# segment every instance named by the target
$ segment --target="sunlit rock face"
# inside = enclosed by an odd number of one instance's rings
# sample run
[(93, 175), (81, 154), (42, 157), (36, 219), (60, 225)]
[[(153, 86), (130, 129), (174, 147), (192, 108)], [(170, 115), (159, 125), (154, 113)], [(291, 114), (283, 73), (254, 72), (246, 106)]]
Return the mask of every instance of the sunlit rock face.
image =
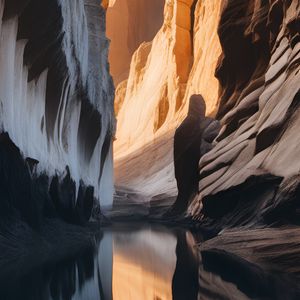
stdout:
[(300, 148), (297, 136), (300, 123), (299, 106), (299, 60), (300, 56), (299, 31), (299, 1), (231, 1), (225, 2), (218, 31), (220, 36), (223, 53), (216, 72), (222, 86), (220, 104), (218, 115), (222, 118), (223, 128), (218, 138), (216, 147), (200, 160), (200, 173), (201, 179), (199, 185), (200, 193), (190, 207), (190, 212), (197, 218), (208, 218), (220, 222), (222, 226), (233, 225), (281, 222), (297, 222), (299, 209), (299, 162)]
[(118, 115), (117, 140), (115, 144), (115, 150), (116, 158), (123, 156), (141, 147), (166, 131), (174, 129), (185, 116), (187, 109), (189, 96), (194, 93), (202, 93), (207, 103), (208, 109), (207, 113), (211, 114), (215, 111), (218, 100), (218, 81), (213, 77), (218, 58), (221, 51), (217, 31), (220, 7), (220, 1), (194, 1), (190, 0), (180, 1), (171, 0), (165, 2), (164, 15), (164, 23), (152, 42), (142, 43), (139, 48), (134, 54), (131, 63), (130, 72), (127, 82), (116, 92), (116, 102), (118, 106)]
[[(94, 199), (110, 205), (112, 196), (112, 154), (111, 139), (114, 129), (113, 104), (113, 85), (108, 69), (107, 56), (108, 42), (105, 36), (105, 13), (98, 0), (55, 1), (51, 0), (41, 2), (36, 0), (20, 1), (0, 0), (0, 7), (0, 96), (1, 108), (0, 112), (1, 132), (7, 135), (1, 135), (1, 192), (7, 198), (2, 201), (11, 202), (18, 207), (19, 200), (29, 206), (36, 196), (31, 187), (27, 187), (25, 199), (21, 199), (22, 195), (14, 196), (4, 186), (13, 186), (13, 180), (17, 180), (15, 175), (24, 172), (24, 177), (35, 180), (43, 176), (44, 180), (39, 192), (40, 198), (48, 200), (51, 207), (69, 221), (76, 222), (89, 218)], [(27, 160), (22, 169), (13, 170), (13, 165), (9, 166), (5, 165), (5, 155), (12, 156), (14, 152), (14, 159), (19, 156)], [(10, 149), (13, 144), (17, 147), (13, 153)], [(37, 204), (43, 210), (43, 202)]]
[(173, 135), (176, 128), (186, 116), (190, 96), (195, 93), (204, 95), (207, 106), (207, 114), (215, 114), (218, 103), (218, 91), (219, 84), (214, 74), (221, 48), (217, 32), (221, 1), (196, 1), (188, 0), (182, 1), (170, 0), (165, 2), (163, 24), (152, 41), (142, 43), (133, 55), (128, 79), (119, 84), (116, 90), (115, 107), (118, 121), (116, 139), (114, 146), (116, 184), (139, 190), (142, 194), (147, 195), (147, 199), (160, 194), (175, 196), (177, 192), (173, 166)]
[(147, 41), (151, 41), (161, 26), (163, 21), (163, 12), (164, 0), (110, 0), (108, 4), (107, 17), (107, 35), (111, 41), (109, 57), (110, 65), (110, 70), (114, 80), (115, 85), (117, 85), (128, 77), (131, 59), (132, 55), (142, 42)]

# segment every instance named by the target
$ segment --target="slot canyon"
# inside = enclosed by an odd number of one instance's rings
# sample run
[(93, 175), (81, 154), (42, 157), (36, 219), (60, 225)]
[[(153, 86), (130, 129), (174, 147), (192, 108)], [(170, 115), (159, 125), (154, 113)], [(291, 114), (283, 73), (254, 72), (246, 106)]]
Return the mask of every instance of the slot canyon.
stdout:
[(300, 124), (300, 0), (0, 0), (0, 300), (184, 300), (245, 299), (300, 300), (300, 143), (297, 137)]

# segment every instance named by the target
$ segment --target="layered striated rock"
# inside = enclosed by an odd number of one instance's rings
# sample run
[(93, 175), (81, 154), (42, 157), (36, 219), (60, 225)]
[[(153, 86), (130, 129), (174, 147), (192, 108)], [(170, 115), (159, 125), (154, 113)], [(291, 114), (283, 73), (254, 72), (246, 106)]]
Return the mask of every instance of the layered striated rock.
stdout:
[(299, 146), (296, 139), (298, 122), (299, 41), (299, 1), (255, 1), (227, 1), (169, 1), (165, 2), (164, 24), (152, 42), (142, 43), (133, 56), (128, 80), (121, 83), (116, 90), (116, 108), (118, 121), (117, 138), (115, 145), (116, 169), (116, 183), (142, 192), (147, 200), (153, 199), (161, 192), (161, 197), (176, 196), (176, 187), (174, 179), (172, 150), (174, 130), (186, 115), (188, 100), (191, 94), (203, 94), (209, 113), (221, 120), (223, 127), (215, 143), (216, 147), (200, 160), (200, 172), (199, 194), (189, 207), (189, 212), (195, 219), (216, 220), (218, 225), (225, 226), (281, 222), (298, 222), (299, 168), (297, 161)]
[(111, 138), (114, 132), (113, 101), (113, 84), (108, 71), (107, 54), (108, 42), (105, 36), (105, 13), (98, 0), (78, 0), (74, 1), (46, 0), (10, 1), (0, 0), (0, 33), (1, 37), (0, 50), (0, 108), (1, 135), (0, 142), (1, 214), (5, 215), (16, 210), (26, 221), (34, 223), (42, 214), (58, 214), (67, 220), (73, 222), (83, 222), (89, 219), (95, 200), (110, 204), (112, 196), (112, 155)]
[(175, 215), (185, 213), (189, 204), (190, 200), (194, 198), (198, 191), (198, 184), (199, 180), (198, 169), (198, 163), (201, 157), (210, 150), (212, 149), (212, 142), (217, 136), (220, 130), (220, 125), (218, 121), (205, 117), (206, 107), (203, 97), (199, 95), (194, 95), (190, 98), (188, 115), (175, 131), (173, 151), (175, 176), (178, 190), (178, 196), (172, 210), (171, 214)]
[[(172, 196), (176, 195), (176, 184), (174, 179), (173, 160), (173, 142), (172, 137), (176, 128), (186, 116), (188, 108), (188, 100), (192, 94), (202, 94), (206, 102), (208, 114), (215, 114), (218, 102), (218, 88), (219, 84), (214, 74), (221, 48), (217, 32), (220, 11), (221, 1), (212, 1), (172, 0), (165, 2), (163, 24), (152, 42), (142, 43), (132, 57), (129, 76), (127, 80), (119, 84), (116, 90), (116, 111), (118, 121), (116, 139), (114, 149), (116, 164), (116, 184), (122, 185), (139, 190), (148, 195), (157, 195), (159, 190)], [(146, 155), (150, 159), (155, 158), (155, 164), (151, 161), (151, 168), (143, 168)], [(158, 145), (163, 145), (164, 150)], [(152, 153), (147, 152), (151, 149)]]
[(165, 5), (163, 25), (151, 43), (143, 43), (135, 53), (132, 59), (129, 77), (126, 86), (124, 84), (117, 90), (116, 103), (122, 103), (118, 108), (118, 117), (117, 140), (115, 144), (117, 158), (130, 152), (153, 140), (153, 138), (177, 126), (178, 120), (182, 120), (187, 112), (188, 100), (192, 93), (201, 93), (206, 100), (209, 114), (215, 110), (218, 97), (218, 83), (214, 76), (214, 71), (220, 51), (217, 33), (217, 28), (220, 5), (220, 1), (200, 1), (196, 2), (190, 1), (167, 1)]
[(216, 73), (222, 86), (218, 116), (222, 118), (223, 127), (215, 148), (200, 160), (200, 173), (199, 194), (190, 207), (190, 213), (195, 217), (216, 220), (219, 225), (225, 226), (281, 222), (298, 222), (299, 214), (299, 161), (300, 149), (297, 137), (300, 117), (299, 112), (299, 63), (300, 59), (299, 28), (299, 11), (300, 4), (299, 0), (285, 1), (227, 1), (222, 10), (222, 14), (218, 31), (223, 51)]
[(131, 59), (133, 54), (143, 41), (151, 41), (159, 29), (162, 24), (163, 18), (163, 12), (164, 0), (107, 0), (107, 4), (108, 8), (107, 13), (107, 35), (111, 40), (109, 56), (110, 66), (110, 70), (113, 77), (115, 85), (119, 84), (123, 80), (127, 79), (129, 72)]

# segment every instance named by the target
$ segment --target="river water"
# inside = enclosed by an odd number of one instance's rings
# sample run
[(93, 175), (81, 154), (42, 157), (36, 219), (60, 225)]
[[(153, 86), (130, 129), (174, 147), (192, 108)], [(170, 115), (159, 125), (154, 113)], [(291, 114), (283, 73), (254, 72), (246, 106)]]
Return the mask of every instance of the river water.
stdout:
[(218, 255), (216, 263), (214, 257), (200, 255), (197, 246), (202, 240), (201, 236), (193, 234), (188, 230), (180, 228), (157, 225), (136, 223), (121, 223), (104, 228), (100, 234), (95, 239), (95, 245), (87, 249), (79, 255), (45, 266), (40, 266), (19, 282), (13, 283), (15, 288), (9, 288), (9, 292), (1, 300), (109, 300), (163, 300), (176, 299), (183, 300), (206, 299), (300, 299), (298, 298), (278, 298), (276, 289), (284, 291), (285, 287), (282, 282), (241, 261), (233, 259), (229, 265), (225, 259), (225, 265)]
[[(1, 300), (76, 300), (111, 300), (140, 300), (197, 299), (198, 283), (198, 275), (197, 252), (193, 250), (192, 243), (196, 244), (193, 237), (187, 230), (153, 225), (123, 223), (107, 227), (95, 238), (95, 246), (89, 248), (79, 255), (65, 260), (37, 267), (24, 278), (19, 279), (4, 291), (0, 291)], [(180, 247), (185, 256), (178, 260), (176, 252)], [(17, 265), (16, 270), (20, 269), (21, 274), (22, 266)], [(187, 239), (191, 244), (191, 248), (186, 244)], [(172, 297), (176, 293), (178, 298)]]
[(197, 251), (193, 251), (193, 246), (188, 250), (187, 245), (185, 254), (187, 259), (186, 261), (190, 261), (194, 267), (186, 264), (186, 270), (179, 270), (180, 266), (178, 263), (176, 249), (178, 253), (178, 240), (180, 240), (180, 244), (184, 244), (187, 238), (195, 242), (191, 234), (183, 229), (170, 228), (154, 225), (148, 225), (140, 227), (136, 226), (123, 226), (117, 227), (104, 231), (104, 235), (100, 245), (99, 254), (99, 262), (103, 269), (100, 271), (101, 281), (106, 283), (103, 286), (103, 291), (104, 299), (147, 299), (151, 300), (168, 299), (174, 299), (173, 294), (177, 293), (175, 287), (179, 287), (177, 280), (181, 281), (180, 285), (182, 288), (183, 296), (189, 298), (177, 298), (180, 299), (197, 299), (198, 281)]

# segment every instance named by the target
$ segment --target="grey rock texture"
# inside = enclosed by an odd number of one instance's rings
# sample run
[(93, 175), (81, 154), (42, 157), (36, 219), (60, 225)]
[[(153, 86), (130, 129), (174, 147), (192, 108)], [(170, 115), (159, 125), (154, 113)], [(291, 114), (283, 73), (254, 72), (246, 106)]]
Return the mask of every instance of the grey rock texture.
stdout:
[(221, 226), (246, 225), (272, 223), (298, 222), (299, 212), (299, 203), (298, 199), (300, 162), (300, 146), (298, 136), (300, 121), (299, 99), (300, 77), (300, 65), (299, 22), (300, 4), (299, 0), (287, 1), (231, 1), (224, 2), (218, 31), (223, 51), (216, 73), (222, 88), (218, 117), (221, 119), (222, 129), (218, 137), (216, 146), (200, 160), (199, 166), (200, 172), (199, 193), (190, 206), (189, 213), (196, 219), (216, 223)]
[[(1, 150), (1, 186), (2, 202), (24, 214), (22, 207), (40, 206), (40, 208), (31, 208), (25, 219), (35, 219), (38, 214), (43, 214), (44, 202), (35, 204), (36, 194), (32, 191), (31, 184), (24, 184), (25, 201), (20, 194), (11, 191), (19, 182), (22, 175), (29, 182), (38, 182), (38, 178), (43, 178), (40, 188), (41, 199), (48, 199), (56, 212), (68, 221), (80, 223), (89, 219), (94, 201), (111, 204), (113, 191), (112, 166), (112, 147), (111, 143), (115, 125), (113, 106), (114, 87), (108, 70), (108, 41), (105, 35), (105, 13), (100, 0), (42, 0), (14, 1), (0, 0), (0, 102)], [(6, 163), (7, 156), (16, 162)]]

